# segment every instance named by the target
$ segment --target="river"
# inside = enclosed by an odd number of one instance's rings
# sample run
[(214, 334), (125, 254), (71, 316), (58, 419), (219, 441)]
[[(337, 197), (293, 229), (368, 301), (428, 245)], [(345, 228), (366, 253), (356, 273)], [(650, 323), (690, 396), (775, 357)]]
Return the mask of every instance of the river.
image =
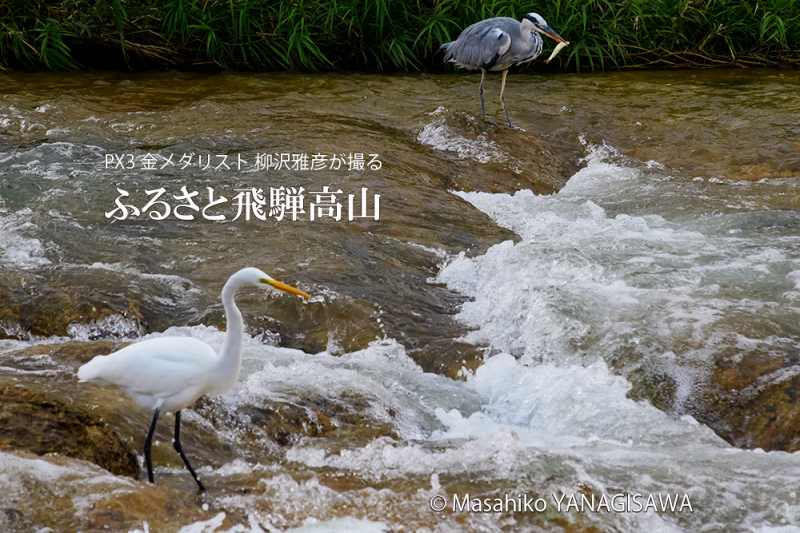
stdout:
[[(800, 522), (800, 418), (796, 398), (800, 373), (800, 72), (764, 71), (655, 72), (550, 76), (511, 73), (506, 96), (517, 130), (477, 121), (477, 77), (465, 75), (131, 74), (0, 74), (0, 340), (0, 386), (14, 416), (34, 420), (0, 432), (0, 488), (8, 495), (0, 520), (5, 529), (233, 530), (438, 530), (789, 531)], [(93, 420), (124, 450), (138, 451), (148, 417), (102, 387), (76, 384), (76, 364), (121, 343), (167, 334), (194, 336), (221, 347), (224, 321), (218, 294), (228, 274), (250, 264), (314, 294), (308, 303), (247, 290), (238, 296), (248, 327), (243, 375), (237, 388), (188, 412), (185, 447), (211, 491), (203, 500), (193, 496), (193, 482), (170, 452), (168, 422), (159, 432), (156, 487), (92, 465), (91, 436), (57, 457), (36, 431), (55, 431), (45, 419), (13, 402), (21, 388), (68, 409), (89, 405), (74, 420)], [(329, 188), (380, 195), (381, 219), (235, 220), (231, 204), (225, 221), (109, 217), (122, 188), (142, 207), (152, 189), (178, 195), (184, 186), (205, 198), (208, 188), (229, 199), (254, 187)], [(612, 495), (686, 494), (693, 510), (580, 511), (555, 507), (557, 495)], [(533, 513), (433, 513), (431, 497), (456, 493), (492, 497), (520, 493), (545, 498), (548, 509)], [(251, 169), (260, 154), (374, 154), (380, 169)], [(246, 160), (244, 168), (142, 167), (148, 153), (176, 162), (189, 153)], [(136, 168), (107, 168), (107, 154), (135, 156)]]

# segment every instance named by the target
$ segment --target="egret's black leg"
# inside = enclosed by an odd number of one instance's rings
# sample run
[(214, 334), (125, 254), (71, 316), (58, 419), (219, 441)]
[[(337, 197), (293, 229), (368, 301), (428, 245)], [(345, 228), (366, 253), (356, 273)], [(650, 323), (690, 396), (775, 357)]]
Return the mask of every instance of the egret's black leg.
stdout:
[(509, 128), (513, 127), (510, 117), (505, 105), (504, 96), (504, 92), (508, 70), (504, 70), (502, 73), (501, 87), (500, 92), (500, 97), (501, 107), (504, 113)]
[(189, 461), (182, 448), (180, 437), (180, 433), (181, 413), (179, 409), (175, 414), (175, 427), (173, 444), (174, 448), (179, 454), (185, 465), (193, 477), (198, 486), (199, 492), (205, 492), (206, 490)]
[(486, 71), (483, 69), (481, 69), (481, 74), (482, 72), (479, 91), (480, 96), (481, 114), (482, 121), (485, 117), (484, 89), (484, 84)]
[(154, 479), (151, 456), (151, 450), (152, 440), (159, 415), (159, 410), (157, 407), (154, 412), (150, 426), (146, 437), (144, 453), (148, 475), (148, 479), (150, 483), (154, 483)]

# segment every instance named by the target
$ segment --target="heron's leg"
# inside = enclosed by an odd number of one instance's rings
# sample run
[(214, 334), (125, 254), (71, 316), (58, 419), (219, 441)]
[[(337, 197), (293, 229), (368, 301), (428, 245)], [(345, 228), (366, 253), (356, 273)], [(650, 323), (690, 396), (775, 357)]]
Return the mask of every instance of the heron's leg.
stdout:
[(150, 483), (154, 483), (153, 468), (152, 470), (151, 450), (152, 440), (159, 415), (159, 410), (157, 407), (154, 411), (151, 423), (146, 437), (144, 453), (148, 475), (148, 479)]
[(479, 91), (480, 95), (481, 114), (481, 118), (484, 119), (485, 117), (484, 89), (484, 84), (486, 71), (483, 69), (481, 69), (481, 74), (482, 72)]
[(503, 70), (502, 75), (500, 93), (500, 99), (501, 107), (505, 116), (507, 123), (509, 127), (513, 127), (510, 117), (505, 105), (504, 96), (504, 92), (508, 70)]
[(179, 409), (175, 414), (175, 427), (173, 444), (174, 448), (178, 453), (197, 484), (200, 492), (205, 492), (206, 490), (189, 461), (182, 448), (180, 437), (180, 433), (181, 413)]

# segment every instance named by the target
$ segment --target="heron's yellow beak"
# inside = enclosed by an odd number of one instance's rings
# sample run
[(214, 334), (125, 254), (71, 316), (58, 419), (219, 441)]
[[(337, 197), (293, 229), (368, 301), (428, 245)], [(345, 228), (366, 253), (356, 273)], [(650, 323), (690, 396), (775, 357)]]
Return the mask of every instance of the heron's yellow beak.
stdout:
[(310, 297), (309, 293), (274, 279), (264, 278), (260, 280), (261, 282), (269, 285), (276, 289), (308, 300)]

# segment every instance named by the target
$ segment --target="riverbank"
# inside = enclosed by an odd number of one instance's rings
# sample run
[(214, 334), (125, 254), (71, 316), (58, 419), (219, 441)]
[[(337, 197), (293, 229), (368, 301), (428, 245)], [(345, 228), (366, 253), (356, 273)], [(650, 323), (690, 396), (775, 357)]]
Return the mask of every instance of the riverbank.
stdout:
[[(12, 2), (0, 6), (0, 68), (60, 70), (91, 68), (130, 70), (160, 68), (316, 71), (320, 70), (403, 71), (443, 69), (437, 49), (471, 23), (492, 16), (510, 16), (518, 19), (531, 7), (523, 2), (502, 2), (490, 8), (478, 0), (428, 2), (379, 0), (375, 2), (302, 0), (294, 2), (148, 0), (132, 4), (119, 0), (75, 0), (55, 6), (47, 2)], [(590, 71), (611, 69), (800, 66), (800, 3), (782, 0), (770, 0), (753, 3), (734, 0), (700, 3), (685, 1), (632, 2), (617, 0), (569, 0), (540, 6), (540, 13), (572, 43), (548, 69), (566, 71)]]

